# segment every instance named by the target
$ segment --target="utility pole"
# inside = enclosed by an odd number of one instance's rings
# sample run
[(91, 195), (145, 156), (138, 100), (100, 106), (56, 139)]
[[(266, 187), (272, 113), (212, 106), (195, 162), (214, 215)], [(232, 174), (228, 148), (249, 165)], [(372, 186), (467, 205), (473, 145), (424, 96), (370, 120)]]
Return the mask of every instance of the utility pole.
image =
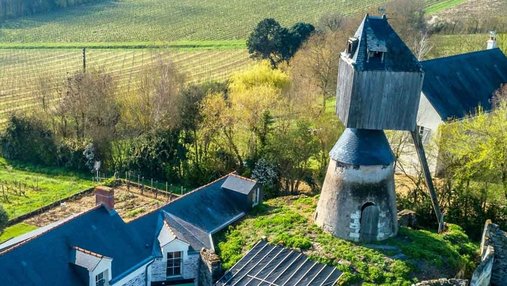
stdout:
[(83, 48), (82, 51), (83, 67), (83, 73), (87, 72), (86, 71), (86, 48)]

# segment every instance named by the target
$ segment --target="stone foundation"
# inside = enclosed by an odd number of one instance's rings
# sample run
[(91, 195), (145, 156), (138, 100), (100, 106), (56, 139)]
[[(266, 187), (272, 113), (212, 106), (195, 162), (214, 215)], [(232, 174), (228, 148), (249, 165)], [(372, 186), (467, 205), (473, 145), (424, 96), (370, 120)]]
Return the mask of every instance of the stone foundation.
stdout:
[(366, 207), (370, 206), (377, 209), (373, 212), (378, 214), (378, 222), (369, 228), (376, 228), (376, 235), (372, 240), (383, 240), (396, 235), (398, 229), (393, 164), (386, 166), (353, 166), (340, 163), (331, 159), (328, 168), (315, 216), (315, 222), (325, 230), (340, 238), (355, 241), (365, 240), (361, 230), (362, 218)]

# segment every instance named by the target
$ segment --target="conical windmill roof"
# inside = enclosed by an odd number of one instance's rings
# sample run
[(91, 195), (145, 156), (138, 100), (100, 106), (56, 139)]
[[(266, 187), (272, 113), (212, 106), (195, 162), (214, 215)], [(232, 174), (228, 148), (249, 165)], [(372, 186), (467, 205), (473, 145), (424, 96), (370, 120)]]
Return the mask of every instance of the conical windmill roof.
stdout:
[(331, 159), (341, 163), (352, 165), (361, 165), (366, 166), (381, 165), (386, 166), (391, 164), (395, 159), (383, 130), (372, 130), (347, 128), (337, 142), (331, 151), (330, 154)]

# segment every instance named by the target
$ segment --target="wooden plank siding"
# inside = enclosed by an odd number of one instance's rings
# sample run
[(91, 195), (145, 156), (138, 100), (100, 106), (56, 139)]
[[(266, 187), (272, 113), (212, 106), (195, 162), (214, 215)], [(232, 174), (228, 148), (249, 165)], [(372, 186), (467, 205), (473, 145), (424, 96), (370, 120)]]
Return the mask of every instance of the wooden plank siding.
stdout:
[(339, 83), (337, 91), (337, 113), (340, 119), (347, 128), (406, 130), (411, 131), (415, 130), (417, 114), (424, 74), (421, 72), (396, 72), (381, 70), (355, 71), (353, 65), (341, 60), (339, 71)]

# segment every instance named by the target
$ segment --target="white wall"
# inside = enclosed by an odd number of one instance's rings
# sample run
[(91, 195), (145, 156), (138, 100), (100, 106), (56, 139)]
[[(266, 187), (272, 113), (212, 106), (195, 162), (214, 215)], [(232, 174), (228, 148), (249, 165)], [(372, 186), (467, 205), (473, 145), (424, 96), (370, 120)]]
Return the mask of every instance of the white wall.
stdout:
[(421, 93), (419, 108), (417, 116), (417, 125), (427, 128), (431, 129), (431, 134), (435, 134), (440, 124), (443, 122), (440, 116), (424, 94), (425, 93)]
[(91, 271), (89, 273), (89, 285), (91, 286), (95, 286), (96, 284), (96, 275), (97, 275), (105, 271), (107, 271), (106, 276), (106, 281), (108, 281), (109, 282), (112, 278), (112, 272), (111, 267), (112, 263), (112, 259), (105, 257), (103, 257), (96, 267)]

